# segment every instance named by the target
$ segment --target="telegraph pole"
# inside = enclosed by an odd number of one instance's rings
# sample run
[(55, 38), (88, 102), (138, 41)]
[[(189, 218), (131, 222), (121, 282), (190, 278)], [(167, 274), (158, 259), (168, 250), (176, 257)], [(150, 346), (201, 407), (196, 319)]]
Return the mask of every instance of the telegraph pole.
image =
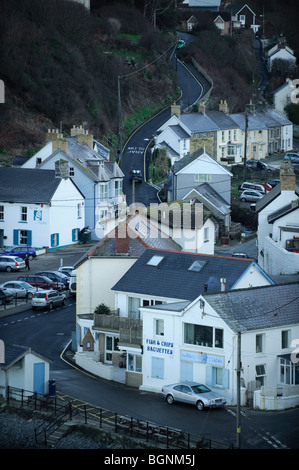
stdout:
[(247, 151), (247, 144), (248, 126), (248, 106), (246, 106), (245, 113), (245, 134), (244, 151), (244, 159), (243, 176), (243, 181), (246, 181), (246, 169)]
[(237, 343), (237, 418), (236, 425), (237, 435), (236, 439), (237, 443), (237, 448), (240, 449), (241, 447), (241, 372), (242, 368), (241, 357), (241, 333), (239, 330), (238, 334)]
[(119, 160), (118, 164), (122, 167), (122, 112), (121, 99), (120, 84), (120, 80), (121, 76), (118, 76), (118, 107), (119, 131), (119, 137), (120, 143), (119, 156)]

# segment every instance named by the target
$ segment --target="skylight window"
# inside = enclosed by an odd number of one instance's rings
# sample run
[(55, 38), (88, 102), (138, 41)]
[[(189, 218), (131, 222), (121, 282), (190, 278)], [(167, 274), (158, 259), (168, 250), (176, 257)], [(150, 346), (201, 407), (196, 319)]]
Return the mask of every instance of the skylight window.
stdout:
[(158, 266), (163, 259), (164, 259), (164, 256), (156, 255), (154, 255), (147, 263), (147, 265), (152, 266)]
[(195, 261), (189, 268), (188, 270), (190, 271), (197, 272), (201, 271), (204, 266), (205, 266), (206, 262), (204, 261)]

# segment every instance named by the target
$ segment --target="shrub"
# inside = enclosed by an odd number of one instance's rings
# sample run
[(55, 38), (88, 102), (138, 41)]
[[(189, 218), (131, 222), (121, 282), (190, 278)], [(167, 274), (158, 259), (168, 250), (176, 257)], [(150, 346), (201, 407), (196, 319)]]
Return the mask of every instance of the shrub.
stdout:
[(99, 314), (110, 315), (111, 313), (110, 308), (106, 305), (104, 303), (100, 303), (95, 309), (94, 312), (95, 314)]

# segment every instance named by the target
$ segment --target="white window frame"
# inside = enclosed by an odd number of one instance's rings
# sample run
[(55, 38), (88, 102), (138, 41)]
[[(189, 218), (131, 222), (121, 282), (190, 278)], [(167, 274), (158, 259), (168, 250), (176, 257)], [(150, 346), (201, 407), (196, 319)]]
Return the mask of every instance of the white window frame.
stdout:
[(27, 206), (21, 206), (20, 208), (20, 212), (21, 222), (27, 222), (28, 220), (28, 210)]
[(154, 319), (155, 329), (155, 335), (158, 336), (164, 336), (164, 319)]
[(259, 354), (264, 353), (265, 349), (265, 334), (263, 333), (258, 333), (260, 334), (256, 334), (255, 341), (256, 354)]
[(127, 354), (127, 371), (132, 372), (138, 373), (142, 373), (142, 356), (138, 354), (128, 353)]

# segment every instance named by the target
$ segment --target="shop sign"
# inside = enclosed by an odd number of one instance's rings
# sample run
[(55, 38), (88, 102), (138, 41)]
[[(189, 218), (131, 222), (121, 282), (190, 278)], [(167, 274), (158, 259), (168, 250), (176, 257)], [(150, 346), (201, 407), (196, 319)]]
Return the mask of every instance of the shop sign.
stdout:
[(169, 355), (173, 355), (173, 343), (171, 342), (164, 341), (152, 339), (146, 339), (145, 342), (146, 347), (146, 351), (151, 352)]
[(220, 367), (224, 367), (224, 357), (222, 356), (213, 355), (201, 352), (195, 352), (183, 350), (181, 350), (181, 360), (187, 361), (198, 362), (205, 364), (213, 365), (216, 366)]

